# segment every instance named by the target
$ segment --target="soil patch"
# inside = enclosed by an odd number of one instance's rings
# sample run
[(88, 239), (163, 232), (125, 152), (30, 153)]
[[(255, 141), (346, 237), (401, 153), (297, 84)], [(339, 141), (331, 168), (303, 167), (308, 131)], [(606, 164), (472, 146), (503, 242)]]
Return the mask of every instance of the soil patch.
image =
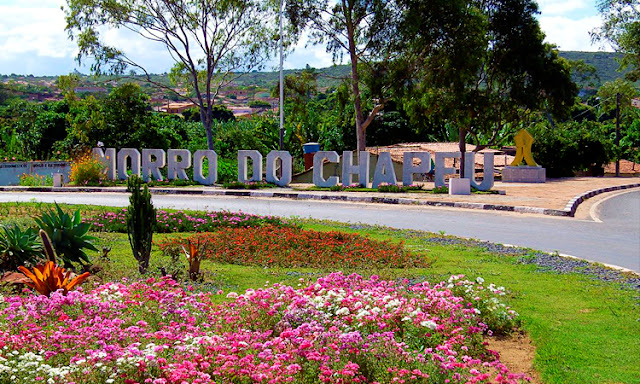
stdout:
[(500, 361), (508, 367), (511, 372), (516, 373), (524, 373), (532, 379), (531, 384), (542, 384), (538, 373), (533, 369), (533, 362), (535, 354), (535, 348), (527, 335), (518, 333), (506, 336), (492, 336), (485, 339), (488, 343), (488, 349), (498, 352), (500, 357)]

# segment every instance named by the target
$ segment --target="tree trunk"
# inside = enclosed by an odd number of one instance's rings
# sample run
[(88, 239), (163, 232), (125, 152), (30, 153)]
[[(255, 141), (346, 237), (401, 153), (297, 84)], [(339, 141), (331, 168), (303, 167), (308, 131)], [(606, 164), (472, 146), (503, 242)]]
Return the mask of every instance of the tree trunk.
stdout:
[(362, 110), (362, 105), (359, 84), (359, 77), (357, 65), (358, 64), (357, 47), (355, 41), (355, 27), (351, 18), (351, 12), (343, 0), (343, 11), (346, 17), (347, 32), (349, 47), (349, 52), (351, 63), (351, 80), (354, 97), (354, 104), (356, 123), (357, 151), (364, 151), (366, 148), (366, 138), (364, 122), (365, 121)]
[(202, 124), (206, 131), (208, 148), (210, 150), (214, 150), (213, 142), (212, 127), (212, 121), (211, 114), (207, 112), (212, 108), (206, 108), (202, 106), (199, 106), (201, 119)]
[(466, 141), (466, 132), (467, 132), (466, 128), (461, 125), (459, 128), (459, 151), (461, 152), (460, 165), (460, 178), (464, 178), (465, 176), (465, 163)]

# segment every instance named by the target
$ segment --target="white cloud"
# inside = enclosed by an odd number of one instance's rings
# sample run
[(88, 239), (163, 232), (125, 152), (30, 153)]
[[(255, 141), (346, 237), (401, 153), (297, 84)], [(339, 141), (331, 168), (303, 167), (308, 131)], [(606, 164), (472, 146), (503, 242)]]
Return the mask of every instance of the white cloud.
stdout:
[(577, 13), (581, 11), (595, 11), (595, 6), (593, 0), (540, 0), (538, 2), (541, 13), (546, 16), (557, 15), (562, 15), (569, 18), (571, 17), (572, 13)]
[(557, 45), (560, 50), (583, 51), (592, 51), (597, 50), (601, 47), (592, 45), (589, 32), (601, 25), (602, 19), (598, 16), (587, 17), (579, 20), (574, 20), (564, 16), (540, 16), (539, 21), (542, 29), (546, 35), (546, 41)]
[(5, 59), (13, 59), (18, 55), (29, 54), (54, 58), (72, 57), (75, 50), (75, 45), (67, 39), (63, 14), (59, 8), (20, 8), (0, 6), (0, 49)]
[[(69, 40), (65, 31), (64, 13), (59, 8), (64, 4), (65, 0), (0, 0), (0, 66), (0, 73), (63, 74), (76, 67), (73, 60), (77, 51), (76, 43)], [(591, 45), (589, 32), (601, 24), (595, 5), (596, 0), (539, 0), (541, 13), (538, 17), (542, 29), (547, 36), (547, 41), (558, 45), (561, 50), (574, 50), (593, 51), (601, 48)], [(113, 30), (105, 30), (103, 37), (106, 41), (122, 49), (135, 60), (141, 62), (149, 71), (158, 73), (169, 70), (173, 63), (171, 57), (163, 46), (135, 36), (133, 32)], [(333, 65), (331, 54), (326, 52), (324, 44), (305, 47), (306, 39), (302, 39), (294, 51), (285, 60), (285, 68), (304, 68), (305, 64), (318, 68)], [(279, 61), (277, 55), (269, 63), (264, 70), (270, 70), (278, 66)]]
[[(333, 65), (332, 57), (331, 53), (326, 53), (326, 44), (310, 45), (306, 47), (304, 46), (308, 44), (307, 36), (303, 36), (296, 46), (294, 51), (287, 57), (286, 56), (284, 65), (285, 69), (297, 69), (304, 68), (307, 64), (312, 67), (319, 68), (327, 67)], [(275, 61), (277, 65), (279, 62), (276, 57)]]

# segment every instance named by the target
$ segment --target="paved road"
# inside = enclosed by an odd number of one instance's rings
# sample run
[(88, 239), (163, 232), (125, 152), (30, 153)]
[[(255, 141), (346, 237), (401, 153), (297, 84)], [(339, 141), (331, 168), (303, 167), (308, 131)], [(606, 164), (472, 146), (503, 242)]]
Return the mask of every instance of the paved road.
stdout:
[[(486, 211), (354, 203), (230, 197), (175, 195), (157, 195), (152, 198), (157, 207), (167, 208), (201, 210), (227, 210), (270, 215), (308, 217), (348, 222), (384, 225), (397, 228), (425, 230), (434, 232), (443, 231), (448, 234), (493, 242), (523, 246), (550, 252), (557, 252), (595, 261), (619, 266), (640, 272), (640, 191), (634, 190), (613, 196), (598, 203), (593, 209), (602, 222), (564, 218)], [(37, 193), (25, 192), (15, 193), (1, 192), (0, 197), (1, 202), (22, 201), (34, 201), (121, 206), (128, 206), (128, 195), (115, 193)]]

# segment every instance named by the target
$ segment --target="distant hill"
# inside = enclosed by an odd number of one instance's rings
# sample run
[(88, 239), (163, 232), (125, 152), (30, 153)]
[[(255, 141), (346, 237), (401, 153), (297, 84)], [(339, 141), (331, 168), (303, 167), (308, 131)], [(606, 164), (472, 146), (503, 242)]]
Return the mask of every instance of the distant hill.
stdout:
[[(318, 87), (320, 88), (337, 87), (341, 82), (341, 78), (349, 77), (350, 71), (349, 65), (336, 65), (329, 67), (317, 69), (316, 70), (320, 75), (317, 81)], [(233, 82), (240, 86), (256, 86), (260, 88), (265, 88), (270, 89), (278, 83), (279, 79), (279, 71), (272, 72), (254, 72), (246, 74)], [(284, 76), (302, 71), (302, 69), (292, 69), (288, 70), (284, 70)]]
[[(618, 66), (617, 58), (622, 54), (607, 52), (595, 52), (561, 51), (558, 55), (570, 60), (581, 60), (596, 67), (601, 84), (615, 79), (624, 77), (625, 72), (617, 72)], [(16, 82), (19, 87), (38, 88), (38, 90), (29, 89), (30, 92), (46, 93), (54, 86), (57, 76), (9, 75), (0, 75), (0, 83), (7, 87), (8, 83), (13, 84), (11, 88), (16, 88)], [(253, 72), (243, 75), (234, 82), (237, 87), (253, 87), (269, 92), (279, 81), (279, 71), (271, 72)], [(350, 69), (349, 65), (336, 65), (324, 68), (315, 68), (320, 75), (318, 79), (318, 87), (322, 89), (339, 86), (343, 78), (348, 78)], [(106, 76), (94, 77), (81, 75), (81, 86), (105, 86), (108, 90), (112, 89), (115, 85), (125, 81), (131, 81), (131, 79), (116, 79)], [(154, 93), (154, 87), (145, 83), (141, 76), (136, 79), (148, 94)], [(168, 85), (169, 81), (166, 74), (153, 75), (155, 80)], [(302, 71), (302, 69), (284, 70), (285, 75)]]
[[(628, 71), (618, 72), (619, 65), (617, 60), (622, 54), (611, 52), (592, 52), (570, 51), (560, 51), (559, 56), (571, 60), (582, 60), (587, 64), (593, 65), (596, 69), (600, 81), (598, 86), (606, 82), (614, 80), (618, 78), (623, 78)], [(338, 65), (316, 70), (322, 75), (318, 79), (318, 87), (323, 88), (340, 85), (340, 78), (348, 77), (350, 69), (349, 65)], [(276, 84), (279, 78), (279, 72), (257, 72), (246, 75), (239, 79), (237, 83), (244, 86), (255, 85), (259, 87), (271, 88)], [(301, 71), (302, 69), (296, 70), (285, 70), (285, 75)]]
[(597, 69), (597, 73), (600, 79), (600, 84), (615, 80), (615, 79), (624, 77), (628, 70), (621, 72), (618, 71), (619, 65), (617, 59), (621, 58), (623, 54), (611, 52), (592, 52), (570, 51), (560, 51), (558, 55), (569, 60), (582, 60), (587, 64), (593, 65)]

